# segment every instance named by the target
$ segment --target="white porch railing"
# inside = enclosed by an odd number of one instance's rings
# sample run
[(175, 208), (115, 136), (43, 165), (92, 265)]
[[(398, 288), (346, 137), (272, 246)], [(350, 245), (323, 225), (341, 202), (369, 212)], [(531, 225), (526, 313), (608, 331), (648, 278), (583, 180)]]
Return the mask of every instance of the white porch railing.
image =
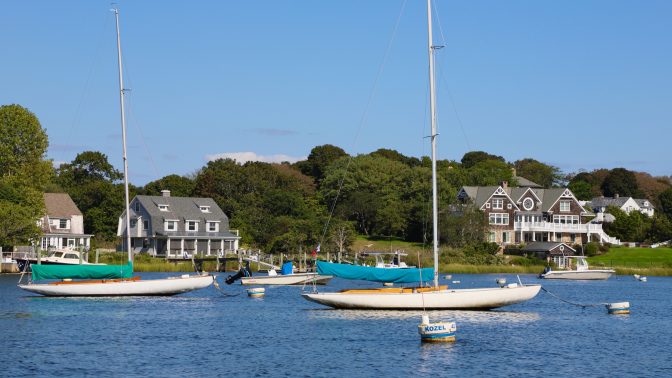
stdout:
[(600, 236), (600, 241), (613, 244), (620, 245), (620, 240), (610, 236), (604, 232), (601, 224), (592, 224), (594, 223), (580, 224), (557, 223), (549, 222), (514, 222), (514, 232), (541, 232), (566, 233), (589, 234), (594, 234)]

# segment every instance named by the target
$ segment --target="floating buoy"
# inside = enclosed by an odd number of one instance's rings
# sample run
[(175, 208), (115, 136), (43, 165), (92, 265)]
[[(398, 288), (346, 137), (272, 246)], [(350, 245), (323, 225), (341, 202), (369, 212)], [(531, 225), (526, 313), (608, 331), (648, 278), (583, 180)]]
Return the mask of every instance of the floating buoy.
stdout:
[(496, 278), (496, 282), (500, 287), (504, 287), (506, 283), (506, 279), (504, 278), (498, 278), (497, 280)]
[(458, 284), (461, 282), (459, 280), (455, 280), (451, 282), (454, 284)]
[(629, 302), (617, 302), (619, 303), (614, 303), (606, 304), (607, 309), (609, 314), (630, 314), (630, 306)]
[(641, 277), (640, 276), (639, 281), (643, 282), (647, 282), (647, 277), (643, 276), (644, 277)]
[(383, 286), (391, 286), (395, 285), (391, 282), (387, 282), (383, 283)]
[(456, 322), (444, 322), (430, 323), (428, 315), (422, 315), (422, 323), (418, 327), (418, 332), (420, 335), (422, 342), (454, 342), (456, 339)]
[(446, 275), (445, 274), (444, 279), (448, 280), (451, 280), (452, 279), (452, 275)]
[(263, 288), (252, 288), (247, 290), (248, 296), (252, 298), (259, 298), (264, 296), (265, 294), (265, 289)]

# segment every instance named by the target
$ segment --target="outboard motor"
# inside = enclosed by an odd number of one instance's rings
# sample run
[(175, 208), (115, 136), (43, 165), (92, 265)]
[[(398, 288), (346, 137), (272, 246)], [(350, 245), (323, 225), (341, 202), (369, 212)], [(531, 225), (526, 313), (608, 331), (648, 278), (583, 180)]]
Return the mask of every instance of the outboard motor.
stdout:
[(231, 284), (236, 281), (242, 277), (248, 277), (252, 275), (251, 272), (249, 265), (249, 261), (245, 263), (247, 264), (242, 268), (234, 275), (229, 275), (225, 280), (226, 284)]

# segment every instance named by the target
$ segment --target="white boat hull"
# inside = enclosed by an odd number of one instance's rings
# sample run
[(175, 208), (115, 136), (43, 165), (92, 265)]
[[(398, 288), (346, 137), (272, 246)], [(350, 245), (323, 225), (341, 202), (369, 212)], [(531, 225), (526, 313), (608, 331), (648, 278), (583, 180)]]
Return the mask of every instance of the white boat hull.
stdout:
[(616, 271), (612, 270), (584, 270), (580, 271), (550, 271), (541, 275), (541, 278), (548, 279), (557, 279), (580, 280), (606, 280)]
[(442, 290), (419, 293), (351, 293), (345, 292), (323, 293), (306, 293), (302, 295), (305, 299), (334, 308), (343, 309), (370, 309), (401, 310), (430, 309), (483, 310), (501, 307), (526, 301), (536, 296), (541, 289), (541, 285), (527, 285), (514, 287), (447, 290)]
[(76, 297), (101, 297), (124, 296), (168, 296), (187, 292), (204, 288), (212, 284), (215, 278), (213, 275), (186, 275), (184, 276), (172, 277), (163, 279), (143, 280), (128, 280), (124, 281), (112, 280), (105, 281), (61, 283), (29, 284), (17, 285), (22, 289), (35, 293), (47, 296)]
[(241, 278), (241, 283), (244, 285), (290, 285), (315, 284), (325, 285), (333, 276), (329, 275), (319, 275), (316, 273), (298, 273), (293, 274), (270, 276), (254, 276)]

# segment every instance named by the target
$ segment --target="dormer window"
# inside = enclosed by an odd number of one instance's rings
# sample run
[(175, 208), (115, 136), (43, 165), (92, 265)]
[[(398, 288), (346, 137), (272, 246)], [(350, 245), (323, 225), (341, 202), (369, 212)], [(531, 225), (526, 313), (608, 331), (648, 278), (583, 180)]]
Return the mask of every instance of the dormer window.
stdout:
[(199, 209), (202, 211), (200, 212), (206, 213), (210, 213), (210, 206), (201, 205), (200, 207), (199, 205)]
[(195, 232), (198, 231), (198, 221), (194, 220), (190, 220), (186, 221), (186, 230), (189, 231)]
[(157, 205), (160, 211), (168, 212), (169, 210), (169, 206), (166, 204), (159, 204)]

